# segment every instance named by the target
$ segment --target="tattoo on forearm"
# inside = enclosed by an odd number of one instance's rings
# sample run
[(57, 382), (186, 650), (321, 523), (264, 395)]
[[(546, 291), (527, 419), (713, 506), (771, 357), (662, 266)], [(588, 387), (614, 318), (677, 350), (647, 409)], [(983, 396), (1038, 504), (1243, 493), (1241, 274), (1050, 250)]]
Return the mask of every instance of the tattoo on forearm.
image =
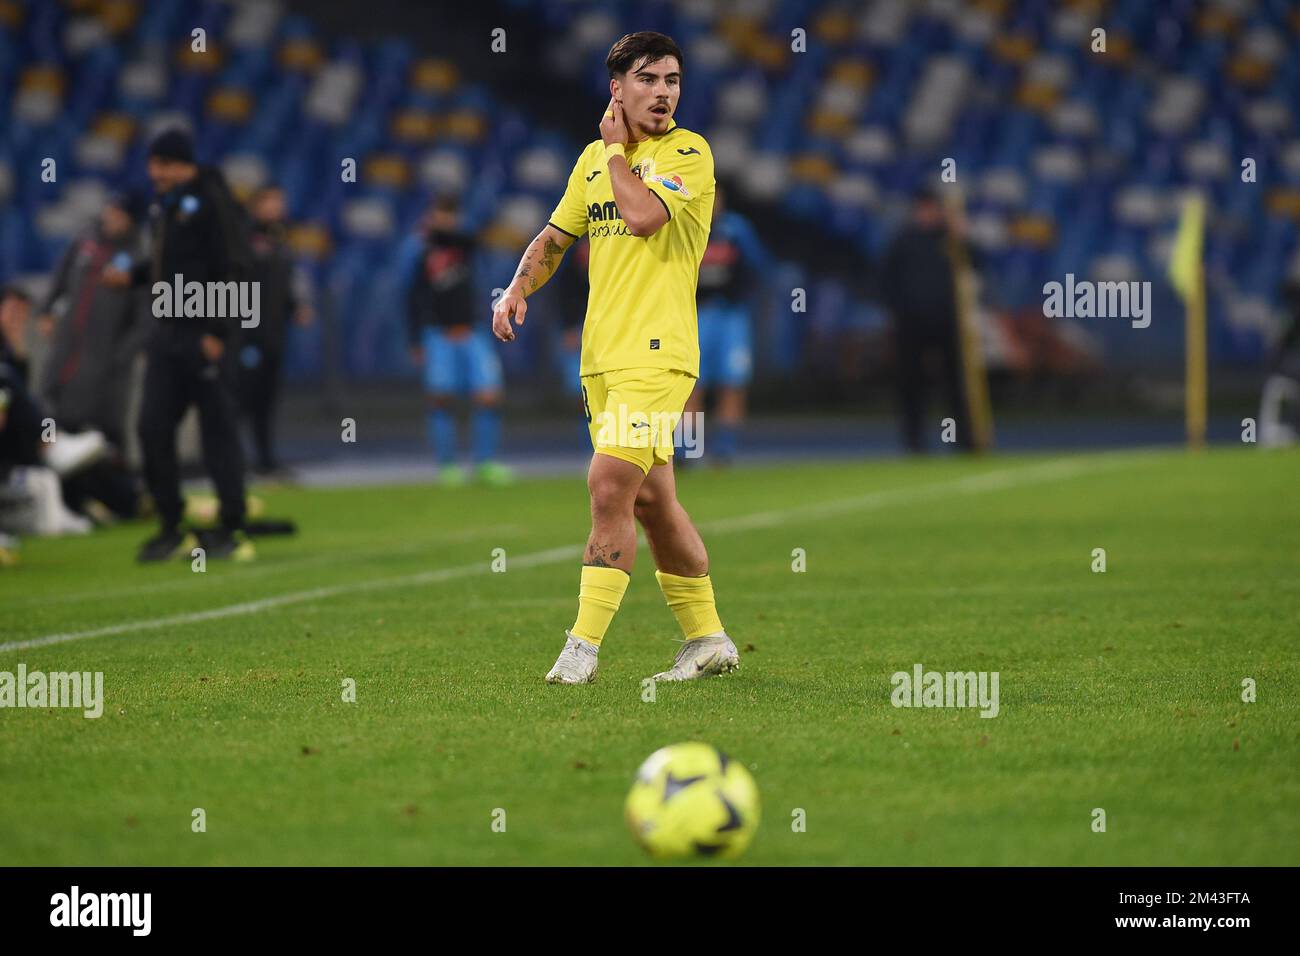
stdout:
[(526, 285), (529, 292), (535, 291), (549, 279), (557, 267), (564, 250), (554, 239), (548, 236), (540, 236), (531, 243), (524, 253), (515, 276), (515, 281)]
[(544, 243), (541, 263), (547, 269), (548, 273), (553, 272), (556, 266), (556, 258), (563, 254), (563, 249), (549, 236), (547, 236)]

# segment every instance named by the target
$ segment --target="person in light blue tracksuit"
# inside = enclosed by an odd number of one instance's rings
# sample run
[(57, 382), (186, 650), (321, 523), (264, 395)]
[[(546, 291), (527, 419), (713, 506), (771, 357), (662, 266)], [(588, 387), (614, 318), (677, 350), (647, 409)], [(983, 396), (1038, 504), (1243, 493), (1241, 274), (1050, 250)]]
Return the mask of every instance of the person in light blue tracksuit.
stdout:
[(589, 292), (588, 276), (590, 247), (588, 239), (584, 236), (575, 243), (565, 259), (570, 264), (557, 275), (560, 313), (559, 334), (554, 338), (553, 359), (564, 386), (565, 393), (572, 401), (575, 414), (575, 437), (582, 451), (589, 451), (591, 439), (587, 421), (580, 377), (581, 338)]
[[(458, 207), (453, 198), (440, 198), (427, 218), (417, 261), (407, 271), (411, 276), (408, 298), (408, 343), (413, 361), (423, 369), (424, 386), (428, 397), (428, 432), (440, 469), (440, 479), (444, 485), (461, 485), (467, 476), (457, 463), (457, 441), (454, 408), (456, 398), (467, 398), (472, 402), (471, 426), (473, 459), (478, 477), (491, 485), (509, 482), (511, 472), (497, 460), (503, 380), (502, 365), (483, 322), (473, 321), (484, 310), (477, 308), (472, 269), (476, 245), (474, 238), (461, 229)], [(410, 259), (410, 246), (404, 251)]]
[(685, 412), (692, 413), (703, 410), (706, 389), (716, 390), (715, 410), (703, 443), (704, 450), (718, 464), (727, 464), (736, 456), (739, 429), (744, 419), (748, 386), (752, 378), (753, 350), (751, 295), (754, 285), (767, 270), (772, 261), (749, 220), (726, 208), (721, 184), (716, 189), (712, 231), (700, 266), (697, 301), (700, 348), (700, 376)]

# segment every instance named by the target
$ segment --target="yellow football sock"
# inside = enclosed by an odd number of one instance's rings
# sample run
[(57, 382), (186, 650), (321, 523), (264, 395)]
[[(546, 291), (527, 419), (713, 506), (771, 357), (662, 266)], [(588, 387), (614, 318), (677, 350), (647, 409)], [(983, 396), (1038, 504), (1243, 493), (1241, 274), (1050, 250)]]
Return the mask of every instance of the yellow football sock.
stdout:
[(576, 620), (570, 631), (573, 635), (599, 647), (609, 625), (619, 607), (630, 580), (628, 573), (618, 568), (583, 566), (581, 572), (579, 607)]
[(656, 577), (667, 602), (678, 621), (687, 641), (722, 632), (723, 627), (716, 609), (711, 579), (708, 574), (698, 577), (685, 577), (656, 571)]

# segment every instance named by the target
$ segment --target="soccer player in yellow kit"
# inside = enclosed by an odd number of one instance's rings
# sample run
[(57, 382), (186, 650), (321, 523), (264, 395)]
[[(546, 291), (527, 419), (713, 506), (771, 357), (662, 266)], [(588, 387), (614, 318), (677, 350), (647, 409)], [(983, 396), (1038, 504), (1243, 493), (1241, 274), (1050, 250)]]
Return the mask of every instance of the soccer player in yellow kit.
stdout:
[(550, 279), (568, 246), (585, 232), (590, 236), (589, 296), (582, 337), (580, 377), (594, 451), (588, 475), (593, 525), (583, 559), (577, 620), (567, 632), (564, 649), (546, 679), (553, 683), (587, 683), (595, 679), (598, 649), (627, 589), (635, 555), (637, 521), (644, 528), (657, 569), (656, 578), (685, 638), (673, 665), (655, 680), (686, 680), (736, 670), (740, 657), (718, 618), (704, 542), (677, 498), (673, 468), (673, 432), (699, 373), (699, 350), (695, 300), (699, 265), (708, 239), (714, 202), (714, 161), (706, 140), (672, 121), (680, 93), (682, 57), (677, 45), (663, 33), (641, 32), (620, 38), (608, 55), (611, 99), (599, 126), (601, 137), (583, 150), (550, 221), (526, 249), (513, 280), (493, 310), (493, 331), (500, 341), (512, 341), (527, 312), (526, 297)]

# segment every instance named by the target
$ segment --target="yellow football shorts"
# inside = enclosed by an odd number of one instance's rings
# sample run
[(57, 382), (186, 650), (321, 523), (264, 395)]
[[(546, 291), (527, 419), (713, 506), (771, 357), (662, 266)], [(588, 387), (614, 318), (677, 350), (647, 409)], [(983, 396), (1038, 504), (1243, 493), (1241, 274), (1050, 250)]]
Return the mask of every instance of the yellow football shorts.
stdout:
[(593, 448), (596, 453), (609, 455), (637, 464), (647, 475), (653, 465), (669, 463), (673, 456), (673, 434), (697, 379), (684, 371), (655, 368), (628, 368), (581, 377), (582, 394)]

